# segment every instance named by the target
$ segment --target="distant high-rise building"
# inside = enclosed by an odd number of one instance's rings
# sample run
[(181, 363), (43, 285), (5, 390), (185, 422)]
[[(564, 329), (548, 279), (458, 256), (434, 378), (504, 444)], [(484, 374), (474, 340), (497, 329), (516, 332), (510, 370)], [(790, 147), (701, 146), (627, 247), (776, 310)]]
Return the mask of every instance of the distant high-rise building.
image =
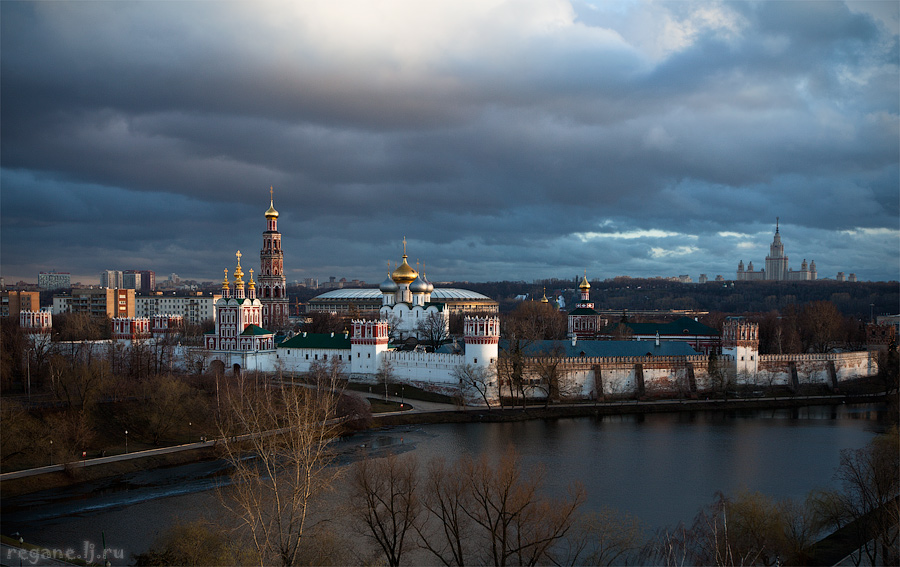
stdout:
[[(100, 288), (108, 288), (112, 289), (125, 288), (124, 281), (124, 275), (122, 271), (114, 270), (105, 270), (100, 273)], [(133, 287), (129, 289), (134, 289)]]
[(60, 272), (54, 272), (40, 272), (38, 276), (38, 286), (42, 289), (46, 289), (51, 290), (71, 287), (71, 278), (70, 273)]
[(698, 283), (703, 284), (707, 283), (708, 281), (707, 275), (705, 274), (700, 274), (699, 278), (698, 279)]
[(812, 281), (817, 279), (815, 260), (808, 264), (805, 258), (802, 262), (800, 271), (792, 271), (788, 265), (788, 258), (784, 253), (784, 246), (782, 242), (779, 227), (779, 219), (776, 219), (776, 229), (773, 241), (770, 247), (770, 252), (765, 261), (765, 268), (756, 272), (751, 261), (745, 270), (743, 260), (739, 262), (735, 280), (740, 281)]
[(141, 274), (141, 282), (140, 293), (148, 293), (154, 291), (156, 286), (155, 279), (155, 272), (151, 270), (141, 270), (137, 272)]
[(123, 272), (123, 283), (122, 288), (129, 289), (140, 290), (142, 286), (142, 278), (141, 273), (133, 270), (127, 270)]

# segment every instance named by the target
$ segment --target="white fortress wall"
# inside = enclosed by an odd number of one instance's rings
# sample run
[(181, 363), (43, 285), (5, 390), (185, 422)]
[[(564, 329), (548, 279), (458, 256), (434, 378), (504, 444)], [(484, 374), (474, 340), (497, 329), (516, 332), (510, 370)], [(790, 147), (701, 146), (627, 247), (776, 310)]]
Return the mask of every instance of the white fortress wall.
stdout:
[(387, 351), (381, 355), (390, 363), (396, 381), (401, 381), (457, 386), (457, 381), (453, 376), (453, 371), (457, 367), (466, 363), (464, 355), (441, 353), (434, 353), (402, 351)]

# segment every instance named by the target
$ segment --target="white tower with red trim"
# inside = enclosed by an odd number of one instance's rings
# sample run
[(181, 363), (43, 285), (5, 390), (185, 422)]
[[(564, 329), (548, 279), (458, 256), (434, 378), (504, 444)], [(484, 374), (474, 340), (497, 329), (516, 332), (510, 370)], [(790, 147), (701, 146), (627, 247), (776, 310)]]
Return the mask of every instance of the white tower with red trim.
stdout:
[(464, 324), (465, 338), (465, 363), (477, 366), (488, 367), (494, 365), (497, 361), (499, 349), (500, 327), (499, 317), (467, 317)]
[(351, 375), (366, 374), (373, 375), (378, 371), (383, 353), (387, 352), (389, 339), (388, 330), (388, 322), (381, 320), (353, 320), (352, 324), (351, 349), (351, 363), (350, 367)]

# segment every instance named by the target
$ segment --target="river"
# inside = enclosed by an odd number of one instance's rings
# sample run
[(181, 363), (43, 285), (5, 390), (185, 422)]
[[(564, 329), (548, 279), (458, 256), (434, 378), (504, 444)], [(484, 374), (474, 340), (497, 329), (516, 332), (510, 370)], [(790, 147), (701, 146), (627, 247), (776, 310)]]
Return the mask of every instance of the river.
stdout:
[[(587, 509), (609, 506), (638, 517), (648, 529), (690, 521), (700, 506), (711, 502), (717, 490), (731, 495), (742, 489), (759, 491), (776, 498), (803, 498), (813, 487), (834, 486), (833, 476), (842, 449), (863, 447), (874, 435), (883, 431), (881, 407), (869, 404), (774, 410), (725, 411), (573, 418), (504, 423), (443, 424), (392, 428), (361, 433), (337, 442), (339, 466), (365, 455), (386, 451), (414, 452), (423, 460), (437, 456), (453, 459), (465, 453), (498, 455), (511, 444), (521, 456), (523, 464), (544, 466), (548, 491), (560, 494), (571, 481), (581, 482), (588, 492)], [(60, 550), (74, 549), (79, 555), (88, 545), (100, 550), (104, 537), (108, 548), (120, 551), (126, 560), (150, 547), (156, 537), (175, 521), (215, 516), (220, 510), (214, 487), (226, 481), (224, 463), (213, 461), (153, 470), (2, 501), (2, 534), (20, 533), (27, 541)]]

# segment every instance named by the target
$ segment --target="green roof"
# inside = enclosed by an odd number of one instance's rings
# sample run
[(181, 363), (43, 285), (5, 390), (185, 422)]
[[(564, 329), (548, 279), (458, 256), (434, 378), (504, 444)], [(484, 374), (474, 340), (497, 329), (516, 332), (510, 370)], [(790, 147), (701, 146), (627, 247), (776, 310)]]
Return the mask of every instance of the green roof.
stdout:
[(720, 334), (715, 329), (696, 321), (689, 317), (682, 317), (675, 321), (667, 323), (624, 323), (614, 322), (607, 326), (605, 330), (606, 334), (612, 334), (618, 325), (622, 324), (631, 329), (634, 334), (639, 335), (654, 335), (658, 332), (661, 335), (678, 335), (691, 336), (698, 335), (717, 336)]
[[(585, 340), (577, 341), (574, 347), (570, 341), (561, 341), (543, 340), (533, 342), (525, 347), (524, 351), (527, 356), (562, 356), (572, 358), (583, 356), (590, 357), (629, 357), (652, 356), (691, 356), (699, 354), (688, 343), (679, 341), (662, 341), (657, 346), (653, 340), (637, 341), (611, 341)], [(509, 349), (507, 341), (503, 340), (500, 345), (501, 349)]]
[(241, 334), (241, 336), (262, 335), (270, 335), (275, 334), (270, 331), (264, 329), (254, 324), (252, 324), (247, 326)]
[(351, 342), (349, 337), (343, 333), (334, 333), (333, 335), (329, 333), (299, 333), (293, 337), (284, 341), (277, 345), (277, 348), (314, 349), (326, 349), (347, 350), (351, 348)]
[(579, 307), (568, 313), (571, 315), (599, 315), (599, 313), (593, 309), (583, 307)]

